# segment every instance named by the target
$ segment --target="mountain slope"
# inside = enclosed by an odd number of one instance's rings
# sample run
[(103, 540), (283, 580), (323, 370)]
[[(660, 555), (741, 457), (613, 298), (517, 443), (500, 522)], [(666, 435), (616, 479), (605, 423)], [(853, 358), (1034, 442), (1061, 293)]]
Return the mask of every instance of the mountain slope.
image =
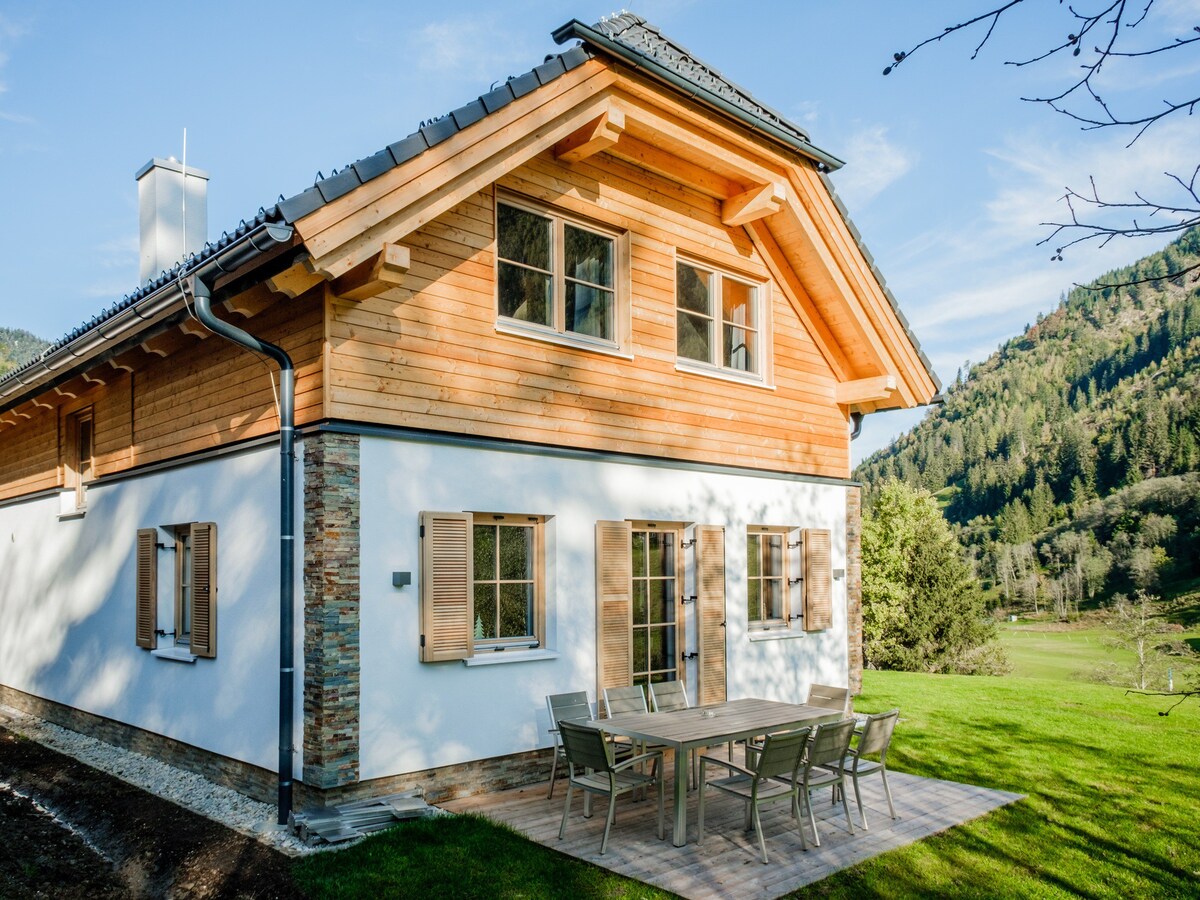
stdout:
[(0, 328), (0, 376), (26, 363), (50, 344), (25, 330), (16, 329)]
[[(1191, 510), (1200, 505), (1200, 478), (1185, 477), (1200, 470), (1200, 289), (1193, 274), (1175, 275), (1200, 260), (1200, 232), (1194, 231), (1130, 267), (1103, 275), (1094, 287), (1073, 289), (1057, 308), (953, 383), (943, 405), (890, 447), (864, 460), (855, 473), (869, 488), (891, 476), (936, 492), (981, 565), (981, 574), (1011, 597), (1021, 569), (1028, 584), (1040, 584), (1044, 595), (1065, 591), (1074, 599), (1137, 586), (1155, 587), (1161, 578), (1183, 579), (1200, 575), (1200, 526)], [(1197, 501), (1190, 507), (1163, 503), (1163, 493), (1134, 487), (1169, 478), (1176, 496)], [(1109, 561), (1103, 578), (1082, 574), (1090, 559), (1099, 572), (1106, 553)], [(1102, 510), (1119, 505), (1123, 518), (1111, 523)], [(1057, 581), (1068, 568), (1075, 571), (1069, 592)]]

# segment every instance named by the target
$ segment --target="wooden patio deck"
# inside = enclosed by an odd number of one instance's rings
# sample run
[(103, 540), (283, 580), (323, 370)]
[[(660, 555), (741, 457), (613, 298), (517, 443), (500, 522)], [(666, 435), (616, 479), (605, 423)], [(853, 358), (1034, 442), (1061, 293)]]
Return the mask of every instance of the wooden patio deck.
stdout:
[(779, 897), (878, 854), (900, 847), (980, 816), (1020, 799), (1023, 795), (893, 772), (888, 772), (898, 819), (890, 820), (880, 778), (867, 778), (861, 783), (870, 831), (862, 832), (852, 789), (849, 796), (856, 834), (849, 835), (840, 803), (833, 807), (828, 789), (813, 794), (822, 844), (815, 848), (806, 829), (810, 849), (803, 851), (787, 803), (765, 808), (762, 819), (770, 863), (761, 864), (753, 832), (742, 831), (744, 806), (733, 798), (711, 791), (706, 801), (706, 825), (704, 846), (696, 846), (696, 791), (688, 792), (688, 843), (679, 849), (671, 845), (670, 810), (671, 780), (667, 782), (666, 840), (658, 841), (656, 833), (656, 805), (653, 793), (646, 801), (630, 802), (629, 797), (620, 797), (607, 853), (601, 857), (599, 847), (604, 825), (605, 800), (595, 800), (591, 819), (583, 819), (581, 792), (574, 792), (566, 839), (557, 839), (566, 789), (560, 781), (553, 800), (546, 800), (546, 783), (446, 802), (440, 805), (451, 812), (473, 812), (507, 824), (543, 845), (694, 900), (732, 896)]

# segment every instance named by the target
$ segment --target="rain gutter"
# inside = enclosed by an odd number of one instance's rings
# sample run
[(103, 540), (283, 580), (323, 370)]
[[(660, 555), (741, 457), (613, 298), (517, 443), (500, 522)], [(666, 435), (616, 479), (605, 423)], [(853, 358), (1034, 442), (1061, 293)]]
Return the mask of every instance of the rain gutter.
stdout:
[(247, 236), (246, 240), (202, 265), (191, 277), (190, 286), (196, 318), (210, 331), (244, 348), (271, 358), (279, 366), (280, 474), (280, 570), (279, 595), (278, 824), (286, 825), (292, 808), (295, 656), (294, 645), (295, 504), (294, 497), (295, 378), (293, 361), (282, 348), (259, 338), (215, 316), (212, 310), (212, 283), (219, 275), (231, 272), (268, 250), (291, 240), (294, 231), (290, 226), (266, 225)]

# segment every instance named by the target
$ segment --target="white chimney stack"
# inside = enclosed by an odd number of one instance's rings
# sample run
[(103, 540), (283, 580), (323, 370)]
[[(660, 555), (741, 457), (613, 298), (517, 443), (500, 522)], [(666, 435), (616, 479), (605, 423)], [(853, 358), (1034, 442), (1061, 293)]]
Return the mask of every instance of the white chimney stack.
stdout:
[(137, 171), (140, 230), (140, 260), (139, 283), (144, 284), (181, 261), (189, 254), (199, 252), (207, 241), (207, 172), (188, 166), (185, 174), (183, 164), (171, 157), (167, 159), (154, 158)]

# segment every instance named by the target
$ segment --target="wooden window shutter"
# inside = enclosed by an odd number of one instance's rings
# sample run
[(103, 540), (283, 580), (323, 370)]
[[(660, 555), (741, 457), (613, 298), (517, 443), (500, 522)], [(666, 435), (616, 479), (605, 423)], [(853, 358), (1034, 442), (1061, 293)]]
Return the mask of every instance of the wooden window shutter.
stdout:
[(136, 646), (146, 649), (155, 649), (155, 632), (157, 628), (157, 529), (152, 528), (137, 530), (136, 555), (135, 623), (135, 638)]
[(697, 696), (699, 705), (726, 701), (726, 606), (724, 528), (717, 526), (700, 525), (695, 527), (695, 575), (699, 654)]
[(217, 571), (217, 527), (215, 523), (192, 523), (190, 527), (192, 554), (192, 615), (190, 645), (190, 652), (197, 657), (214, 658), (217, 653), (217, 604), (218, 594)]
[(597, 699), (602, 702), (604, 688), (628, 686), (632, 680), (632, 564), (631, 553), (632, 527), (628, 521), (598, 521), (596, 527), (596, 596), (597, 630)]
[(825, 630), (832, 627), (832, 580), (831, 557), (831, 532), (826, 529), (805, 529), (803, 533), (804, 581), (804, 614), (803, 629), (808, 632)]
[(421, 535), (421, 634), (420, 659), (423, 663), (467, 659), (473, 654), (473, 590), (472, 517), (471, 513), (435, 512), (422, 512), (420, 517)]

